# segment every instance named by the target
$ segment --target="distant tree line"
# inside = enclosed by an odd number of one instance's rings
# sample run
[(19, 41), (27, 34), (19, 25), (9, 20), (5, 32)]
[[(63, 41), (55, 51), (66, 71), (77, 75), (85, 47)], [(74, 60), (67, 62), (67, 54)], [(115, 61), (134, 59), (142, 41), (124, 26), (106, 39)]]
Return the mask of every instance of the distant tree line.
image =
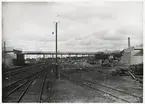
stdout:
[(120, 52), (108, 53), (101, 52), (96, 54), (95, 55), (95, 59), (98, 60), (102, 60), (109, 59), (109, 56), (112, 55), (114, 60), (115, 59), (121, 58), (123, 51)]
[(95, 54), (95, 59), (100, 60), (101, 60), (104, 59), (102, 60), (108, 59), (109, 55), (102, 52)]

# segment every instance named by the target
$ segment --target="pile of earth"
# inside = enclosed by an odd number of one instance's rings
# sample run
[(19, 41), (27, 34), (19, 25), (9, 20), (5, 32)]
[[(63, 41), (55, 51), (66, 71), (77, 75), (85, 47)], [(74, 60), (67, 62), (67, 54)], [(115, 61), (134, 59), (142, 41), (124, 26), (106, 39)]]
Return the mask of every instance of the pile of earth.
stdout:
[(130, 71), (136, 75), (143, 75), (143, 63), (135, 65), (130, 65), (129, 67)]
[(118, 75), (121, 76), (128, 76), (129, 75), (128, 70), (128, 68), (117, 68), (113, 70), (112, 69), (111, 75), (114, 76)]

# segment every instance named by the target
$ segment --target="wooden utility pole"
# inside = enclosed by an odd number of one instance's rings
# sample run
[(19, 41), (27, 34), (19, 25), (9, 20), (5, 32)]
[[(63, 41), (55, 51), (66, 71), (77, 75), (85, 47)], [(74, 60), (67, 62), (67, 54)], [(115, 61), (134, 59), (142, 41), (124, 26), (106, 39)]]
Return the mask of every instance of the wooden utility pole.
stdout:
[(56, 78), (59, 79), (60, 79), (60, 73), (58, 68), (58, 64), (57, 53), (57, 28), (58, 22), (55, 22), (55, 27), (56, 39)]

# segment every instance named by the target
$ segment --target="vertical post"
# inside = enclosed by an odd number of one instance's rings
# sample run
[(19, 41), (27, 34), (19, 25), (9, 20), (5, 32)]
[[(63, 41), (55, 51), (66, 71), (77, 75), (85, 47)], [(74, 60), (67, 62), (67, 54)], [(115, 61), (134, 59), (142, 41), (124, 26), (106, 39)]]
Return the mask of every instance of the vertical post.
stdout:
[(55, 24), (55, 28), (56, 32), (55, 30), (56, 36), (56, 78), (60, 79), (60, 77), (58, 67), (57, 52), (57, 27), (58, 23), (56, 21)]
[[(2, 84), (4, 84), (4, 75), (5, 63), (5, 40), (4, 42), (2, 52), (3, 52), (2, 55), (3, 59), (2, 62), (3, 60), (2, 65)], [(2, 91), (2, 95), (4, 92), (6, 91)]]
[(3, 61), (4, 65), (3, 63), (4, 66), (3, 66), (5, 69), (5, 63), (6, 65), (5, 61), (6, 49), (6, 44), (4, 40), (4, 44), (3, 57)]
[(128, 48), (130, 48), (130, 37), (128, 37)]
[(54, 57), (53, 58), (53, 54), (51, 54), (52, 56), (52, 61)]
[(63, 55), (61, 53), (61, 63), (63, 59)]
[(71, 59), (71, 56), (69, 52), (69, 59)]

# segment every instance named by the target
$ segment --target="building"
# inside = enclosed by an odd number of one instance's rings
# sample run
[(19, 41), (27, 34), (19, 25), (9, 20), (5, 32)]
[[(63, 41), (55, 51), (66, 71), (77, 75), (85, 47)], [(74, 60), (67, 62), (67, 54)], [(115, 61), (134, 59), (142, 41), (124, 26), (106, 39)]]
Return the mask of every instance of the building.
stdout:
[(5, 47), (5, 49), (3, 49), (2, 54), (3, 58), (2, 56), (2, 63), (6, 66), (4, 67), (11, 68), (14, 66), (21, 66), (25, 64), (24, 61), (24, 56), (20, 50), (17, 50), (9, 47)]
[(123, 50), (122, 57), (121, 58), (121, 62), (125, 64), (132, 65), (143, 63), (143, 47), (130, 47), (130, 38), (128, 38), (128, 48)]

